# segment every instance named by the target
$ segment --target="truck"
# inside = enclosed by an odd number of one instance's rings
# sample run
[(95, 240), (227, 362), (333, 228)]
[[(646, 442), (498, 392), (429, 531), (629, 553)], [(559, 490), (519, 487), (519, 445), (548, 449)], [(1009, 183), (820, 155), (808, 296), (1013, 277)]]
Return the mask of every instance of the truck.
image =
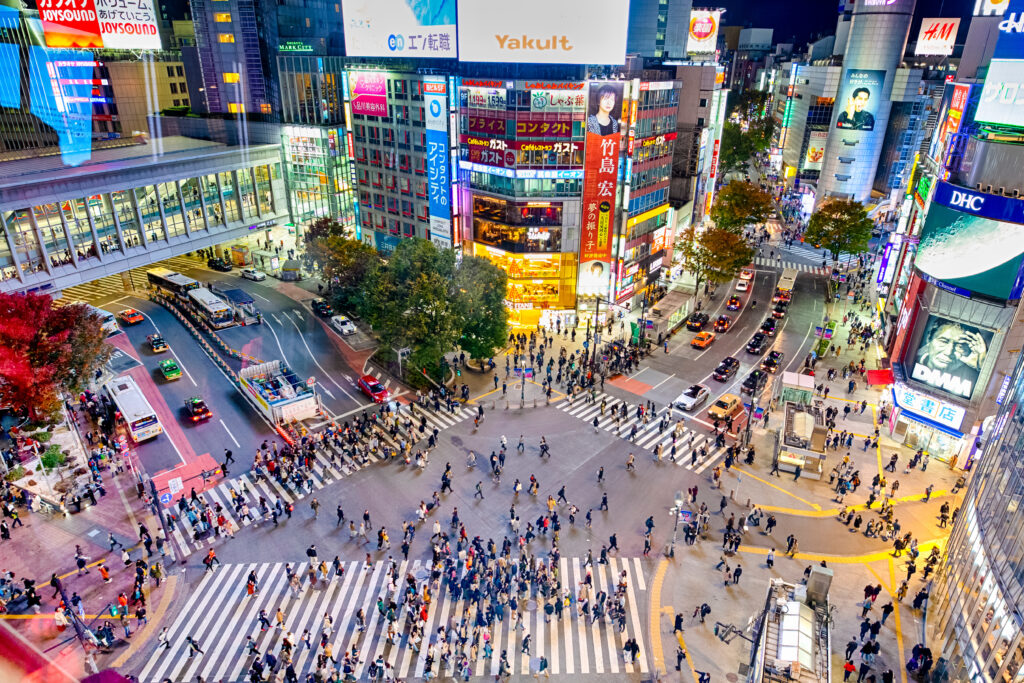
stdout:
[(797, 275), (797, 270), (792, 268), (788, 268), (783, 270), (777, 283), (772, 299), (772, 303), (789, 302), (792, 297), (792, 293)]
[(294, 421), (300, 421), (316, 417), (321, 409), (320, 400), (310, 380), (303, 381), (279, 359), (245, 367), (238, 373), (243, 395), (275, 426), (283, 426)]

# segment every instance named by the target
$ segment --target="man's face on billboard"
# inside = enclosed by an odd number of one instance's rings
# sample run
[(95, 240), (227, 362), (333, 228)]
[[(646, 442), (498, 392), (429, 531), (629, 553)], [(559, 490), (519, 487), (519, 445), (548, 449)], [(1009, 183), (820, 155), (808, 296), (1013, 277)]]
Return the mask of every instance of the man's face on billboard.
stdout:
[(854, 107), (855, 111), (860, 112), (864, 110), (871, 96), (865, 91), (860, 91), (854, 98)]
[(942, 326), (938, 332), (932, 339), (928, 346), (928, 362), (934, 369), (945, 370), (955, 363), (954, 349), (962, 335), (962, 331), (958, 326), (946, 324)]

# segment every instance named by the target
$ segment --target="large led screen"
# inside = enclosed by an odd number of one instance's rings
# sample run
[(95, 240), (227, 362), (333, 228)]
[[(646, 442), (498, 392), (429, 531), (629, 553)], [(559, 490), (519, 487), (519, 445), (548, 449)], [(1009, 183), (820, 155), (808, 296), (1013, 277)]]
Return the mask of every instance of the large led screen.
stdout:
[(379, 57), (455, 58), (457, 54), (456, 25), (456, 0), (342, 0), (346, 51), (348, 56)]
[(459, 44), (460, 61), (574, 64), (623, 64), (625, 60), (629, 0), (517, 0), (513, 2), (496, 2), (492, 0), (461, 0), (458, 4)]
[(988, 355), (994, 332), (940, 316), (930, 315), (911, 365), (910, 376), (913, 380), (927, 386), (967, 400), (971, 398)]
[(933, 201), (922, 230), (915, 266), (924, 274), (962, 290), (1000, 300), (1017, 299), (1020, 295), (1020, 284), (1018, 278), (1024, 258), (1024, 225), (994, 220), (962, 212)]

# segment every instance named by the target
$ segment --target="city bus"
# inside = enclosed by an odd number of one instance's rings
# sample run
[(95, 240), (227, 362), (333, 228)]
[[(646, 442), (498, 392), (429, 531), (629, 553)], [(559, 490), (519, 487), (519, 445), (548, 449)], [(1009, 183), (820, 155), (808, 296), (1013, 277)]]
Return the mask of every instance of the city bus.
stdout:
[(147, 271), (147, 276), (150, 286), (165, 293), (184, 299), (187, 293), (200, 287), (200, 283), (194, 279), (188, 277), (166, 268), (155, 268)]
[(125, 423), (132, 439), (137, 443), (155, 437), (164, 431), (156, 414), (134, 380), (129, 376), (121, 376), (105, 384), (103, 389), (114, 404), (121, 418)]
[(775, 292), (772, 298), (772, 303), (785, 302), (789, 302), (792, 297), (792, 290), (794, 288), (798, 270), (792, 268), (788, 268), (783, 270), (776, 286)]
[(188, 299), (192, 308), (207, 324), (216, 329), (232, 326), (236, 323), (233, 309), (221, 299), (206, 288), (202, 287), (188, 291)]
[(115, 315), (110, 312), (88, 304), (84, 304), (89, 311), (100, 319), (101, 324), (101, 328), (108, 337), (121, 331), (116, 321)]

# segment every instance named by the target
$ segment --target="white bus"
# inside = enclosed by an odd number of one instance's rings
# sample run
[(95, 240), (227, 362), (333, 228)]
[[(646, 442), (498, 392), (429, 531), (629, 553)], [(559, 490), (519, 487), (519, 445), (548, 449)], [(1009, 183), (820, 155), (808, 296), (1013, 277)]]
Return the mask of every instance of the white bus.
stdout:
[(164, 431), (155, 412), (148, 402), (136, 383), (130, 376), (121, 376), (105, 384), (103, 388), (116, 407), (120, 416), (124, 421), (133, 440), (137, 443), (155, 437)]
[(231, 326), (235, 324), (233, 309), (221, 299), (206, 288), (202, 287), (188, 291), (188, 299), (195, 311), (213, 328), (221, 328)]
[(115, 315), (110, 312), (88, 304), (84, 304), (88, 310), (99, 318), (101, 322), (101, 328), (108, 337), (121, 331), (116, 321)]
[(158, 267), (147, 271), (147, 278), (150, 285), (159, 291), (184, 298), (188, 291), (196, 289), (200, 287), (200, 283), (196, 280), (165, 268)]

